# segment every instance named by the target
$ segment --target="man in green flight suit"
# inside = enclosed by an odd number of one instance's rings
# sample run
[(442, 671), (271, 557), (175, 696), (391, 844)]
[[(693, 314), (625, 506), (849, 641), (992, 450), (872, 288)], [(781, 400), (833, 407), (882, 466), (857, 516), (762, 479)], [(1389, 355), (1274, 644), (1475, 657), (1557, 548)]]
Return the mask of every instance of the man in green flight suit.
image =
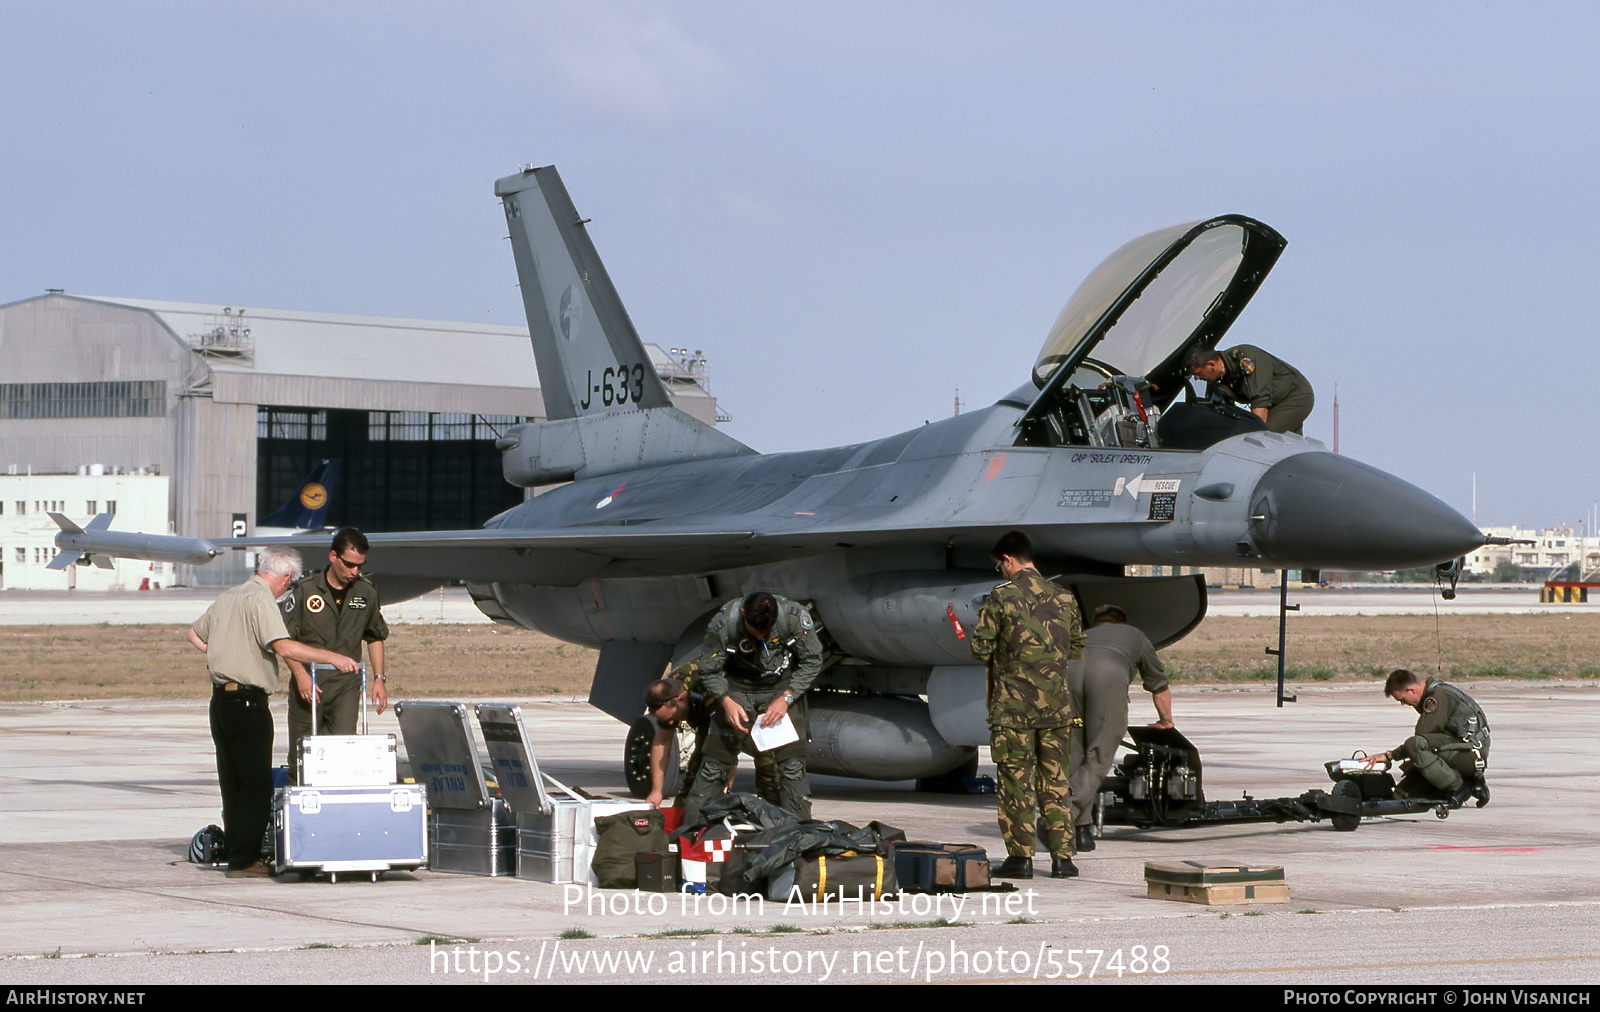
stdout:
[(803, 697), (822, 669), (822, 647), (814, 623), (804, 605), (760, 591), (721, 607), (708, 626), (700, 662), (702, 683), (714, 711), (702, 754), (702, 763), (687, 798), (685, 825), (697, 824), (701, 807), (722, 791), (740, 751), (756, 757), (761, 751), (751, 739), (756, 724), (772, 729), (788, 716), (799, 739), (769, 750), (776, 767), (781, 807), (803, 820), (811, 817), (807, 770), (808, 730)]
[(1186, 356), (1185, 363), (1191, 376), (1208, 381), (1208, 395), (1224, 397), (1231, 401), (1249, 404), (1251, 412), (1263, 421), (1271, 432), (1302, 434), (1303, 423), (1314, 407), (1314, 394), (1311, 384), (1292, 366), (1254, 346), (1240, 345), (1221, 351), (1205, 348), (1192, 348)]
[(987, 665), (991, 753), (999, 774), (998, 821), (1008, 856), (993, 874), (1001, 878), (1032, 878), (1036, 824), (1052, 857), (1051, 878), (1077, 877), (1070, 807), (1069, 774), (1073, 716), (1067, 662), (1082, 656), (1085, 642), (1078, 605), (1071, 593), (1044, 578), (1035, 567), (1031, 543), (1021, 531), (1012, 531), (1001, 538), (990, 553), (1008, 582), (997, 586), (981, 608), (971, 642), (972, 654)]
[[(285, 623), (293, 638), (359, 661), (363, 642), (367, 643), (372, 704), (380, 715), (388, 704), (384, 668), (384, 643), (389, 633), (374, 586), (360, 576), (370, 545), (361, 531), (346, 526), (334, 534), (327, 568), (297, 583), (282, 604)], [(288, 725), (290, 738), (288, 761), (291, 782), (298, 783), (298, 763), (301, 739), (311, 735), (355, 735), (360, 705), (361, 675), (321, 673), (316, 684), (317, 726), (312, 727), (311, 706), (313, 687), (308, 668), (290, 659), (294, 690), (289, 693)]]
[[(697, 657), (673, 669), (663, 678), (651, 684), (645, 693), (645, 708), (658, 724), (649, 752), (651, 785), (646, 801), (658, 808), (663, 804), (668, 764), (678, 762), (677, 747), (679, 727), (686, 727), (693, 735), (692, 753), (683, 771), (684, 775), (675, 800), (678, 806), (684, 805), (702, 763), (704, 746), (712, 715), (700, 674), (700, 661)], [(780, 804), (775, 765), (769, 753), (761, 753), (754, 757), (757, 795), (772, 804)]]
[(1476, 797), (1480, 808), (1489, 803), (1490, 794), (1485, 779), (1490, 731), (1485, 715), (1476, 702), (1460, 689), (1436, 678), (1425, 679), (1407, 670), (1398, 668), (1385, 679), (1385, 694), (1417, 711), (1419, 717), (1412, 737), (1393, 750), (1367, 756), (1363, 763), (1369, 767), (1381, 762), (1405, 759), (1404, 776), (1394, 791), (1399, 797), (1442, 795), (1458, 805), (1470, 797)]

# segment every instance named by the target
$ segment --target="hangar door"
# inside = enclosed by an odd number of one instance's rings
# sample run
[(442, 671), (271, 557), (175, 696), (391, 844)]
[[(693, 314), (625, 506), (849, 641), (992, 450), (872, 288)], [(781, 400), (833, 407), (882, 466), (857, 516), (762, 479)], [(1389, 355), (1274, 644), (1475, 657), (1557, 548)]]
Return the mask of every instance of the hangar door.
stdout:
[(339, 475), (329, 497), (328, 525), (353, 525), (369, 532), (476, 528), (492, 516), (523, 501), (525, 491), (506, 482), (494, 440), (524, 417), (451, 413), (369, 411), (262, 406), (258, 409), (256, 517), (268, 516), (297, 491), (313, 469), (324, 459), (340, 459)]

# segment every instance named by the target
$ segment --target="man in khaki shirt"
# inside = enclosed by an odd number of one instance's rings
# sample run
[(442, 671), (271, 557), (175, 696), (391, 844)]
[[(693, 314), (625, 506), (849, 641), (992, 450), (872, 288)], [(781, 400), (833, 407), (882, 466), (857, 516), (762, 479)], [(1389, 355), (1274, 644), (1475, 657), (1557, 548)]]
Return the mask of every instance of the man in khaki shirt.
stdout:
[(210, 726), (216, 750), (230, 878), (266, 876), (273, 872), (260, 849), (270, 813), (272, 789), (271, 769), (274, 729), (267, 698), (278, 687), (278, 656), (302, 662), (332, 664), (342, 671), (355, 671), (355, 660), (291, 640), (275, 602), (302, 570), (298, 552), (270, 547), (261, 553), (256, 575), (247, 582), (223, 592), (186, 634), (190, 643), (205, 654), (213, 688), (210, 710)]

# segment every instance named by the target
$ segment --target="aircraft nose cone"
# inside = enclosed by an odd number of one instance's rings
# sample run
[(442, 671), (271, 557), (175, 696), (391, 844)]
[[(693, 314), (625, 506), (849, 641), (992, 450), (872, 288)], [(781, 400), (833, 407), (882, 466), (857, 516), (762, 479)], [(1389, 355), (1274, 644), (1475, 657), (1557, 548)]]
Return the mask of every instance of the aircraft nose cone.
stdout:
[(1261, 556), (1284, 567), (1387, 570), (1429, 565), (1462, 555), (1484, 544), (1484, 535), (1458, 512), (1429, 493), (1376, 468), (1333, 453), (1309, 452), (1282, 459), (1261, 476), (1250, 499), (1250, 516), (1264, 518), (1252, 521), (1251, 530)]

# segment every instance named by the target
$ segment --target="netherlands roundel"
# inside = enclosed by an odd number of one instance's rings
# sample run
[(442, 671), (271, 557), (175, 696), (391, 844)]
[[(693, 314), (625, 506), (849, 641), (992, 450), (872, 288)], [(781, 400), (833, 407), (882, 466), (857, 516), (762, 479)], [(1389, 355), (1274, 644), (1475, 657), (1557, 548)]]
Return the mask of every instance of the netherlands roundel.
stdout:
[(307, 599), (305, 606), (308, 612), (315, 614), (322, 612), (327, 604), (321, 595), (313, 595)]

